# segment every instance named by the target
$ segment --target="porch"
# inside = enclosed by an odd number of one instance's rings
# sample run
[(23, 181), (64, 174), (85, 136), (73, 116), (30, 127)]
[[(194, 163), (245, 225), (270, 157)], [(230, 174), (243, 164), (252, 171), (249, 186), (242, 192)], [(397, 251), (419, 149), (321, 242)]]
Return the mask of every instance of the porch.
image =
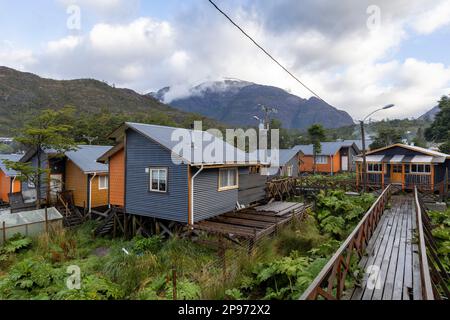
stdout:
[[(439, 184), (435, 184), (435, 165), (430, 163), (389, 163), (371, 162), (367, 161), (367, 184), (384, 187), (390, 184), (393, 184), (401, 186), (402, 190), (413, 190), (416, 185), (419, 190), (430, 191), (438, 191)], [(358, 186), (363, 184), (362, 163), (357, 163), (357, 180), (356, 182)]]

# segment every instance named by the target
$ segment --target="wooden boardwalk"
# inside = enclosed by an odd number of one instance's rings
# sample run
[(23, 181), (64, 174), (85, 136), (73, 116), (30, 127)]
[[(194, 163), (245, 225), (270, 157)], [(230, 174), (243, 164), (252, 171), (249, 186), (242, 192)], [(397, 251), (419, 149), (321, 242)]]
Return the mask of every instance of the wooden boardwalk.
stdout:
[(347, 298), (354, 300), (420, 300), (422, 296), (419, 256), (417, 245), (414, 240), (414, 231), (416, 227), (416, 216), (413, 196), (391, 196), (391, 208), (386, 209), (366, 249), (367, 254), (362, 258), (359, 264), (365, 276), (360, 286), (356, 287)]

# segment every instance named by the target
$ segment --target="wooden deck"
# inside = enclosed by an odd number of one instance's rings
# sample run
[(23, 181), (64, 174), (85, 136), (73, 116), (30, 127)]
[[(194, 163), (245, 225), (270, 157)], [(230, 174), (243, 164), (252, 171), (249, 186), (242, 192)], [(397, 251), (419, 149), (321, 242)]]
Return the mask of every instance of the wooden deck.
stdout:
[(348, 298), (354, 300), (421, 300), (422, 294), (418, 247), (414, 240), (414, 231), (416, 227), (416, 216), (413, 196), (392, 196), (391, 201), (391, 208), (385, 211), (366, 249), (367, 254), (362, 258), (359, 264), (365, 275), (360, 287), (355, 288)]
[(292, 219), (301, 217), (308, 207), (301, 203), (274, 202), (267, 205), (254, 208), (249, 208), (234, 212), (227, 213), (199, 222), (194, 225), (194, 229), (200, 230), (216, 234), (231, 235), (242, 238), (257, 240), (273, 233), (279, 228), (291, 221)]

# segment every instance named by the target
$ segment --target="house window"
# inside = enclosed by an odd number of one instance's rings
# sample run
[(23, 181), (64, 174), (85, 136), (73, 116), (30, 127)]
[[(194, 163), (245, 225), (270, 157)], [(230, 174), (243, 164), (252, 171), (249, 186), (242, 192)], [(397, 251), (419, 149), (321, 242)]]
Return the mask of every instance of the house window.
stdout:
[(328, 164), (328, 157), (326, 156), (316, 156), (316, 164)]
[(411, 173), (420, 174), (427, 174), (431, 172), (431, 166), (427, 164), (411, 164)]
[(238, 188), (238, 172), (237, 168), (232, 168), (234, 169), (220, 169), (219, 172), (219, 191), (229, 190)]
[(367, 172), (382, 172), (382, 164), (370, 163), (369, 162)]
[(286, 172), (288, 177), (292, 177), (293, 173), (293, 167), (294, 166), (291, 165), (287, 166)]
[(29, 181), (28, 180), (27, 185), (29, 189), (34, 189), (35, 188), (35, 184), (31, 181)]
[(252, 174), (259, 174), (260, 172), (260, 167), (257, 166), (253, 166), (249, 168), (249, 173)]
[(393, 173), (402, 173), (402, 165), (393, 165), (393, 169), (392, 167)]
[(99, 176), (98, 187), (99, 190), (103, 190), (108, 189), (108, 176)]
[(149, 168), (150, 178), (149, 188), (151, 192), (167, 192), (167, 183), (168, 177), (166, 168)]

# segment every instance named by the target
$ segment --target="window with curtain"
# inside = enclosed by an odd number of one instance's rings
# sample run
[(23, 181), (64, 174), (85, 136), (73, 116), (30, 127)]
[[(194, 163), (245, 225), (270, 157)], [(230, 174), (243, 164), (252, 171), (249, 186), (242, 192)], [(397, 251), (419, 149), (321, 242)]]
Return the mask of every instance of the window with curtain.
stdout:
[(167, 169), (165, 168), (151, 168), (149, 169), (150, 177), (150, 181), (149, 185), (150, 191), (157, 192), (167, 192), (167, 186), (168, 180)]
[(238, 170), (237, 168), (234, 168), (230, 169), (220, 169), (219, 172), (219, 191), (234, 189), (238, 188)]

